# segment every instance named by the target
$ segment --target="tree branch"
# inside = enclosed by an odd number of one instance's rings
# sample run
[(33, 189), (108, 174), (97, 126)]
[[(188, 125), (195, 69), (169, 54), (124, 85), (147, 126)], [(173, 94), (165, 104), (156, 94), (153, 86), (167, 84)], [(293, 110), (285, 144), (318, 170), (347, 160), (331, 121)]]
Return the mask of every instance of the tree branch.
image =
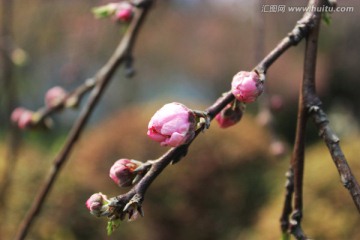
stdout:
[(62, 149), (58, 155), (54, 160), (53, 165), (47, 178), (37, 194), (33, 203), (29, 211), (20, 226), (16, 235), (15, 239), (25, 239), (31, 225), (40, 211), (42, 206), (54, 183), (62, 167), (66, 161), (86, 124), (91, 114), (99, 100), (105, 88), (109, 82), (115, 71), (123, 61), (126, 54), (128, 54), (128, 49), (132, 47), (136, 39), (137, 34), (150, 7), (152, 1), (145, 1), (148, 3), (142, 7), (135, 10), (135, 15), (119, 45), (107, 63), (99, 70), (95, 76), (96, 84), (93, 89), (86, 105), (81, 112), (79, 117), (73, 126), (65, 143)]
[(319, 132), (319, 136), (322, 137), (329, 150), (330, 154), (339, 173), (341, 181), (344, 187), (348, 190), (359, 213), (360, 213), (360, 187), (348, 164), (346, 159), (339, 144), (340, 140), (330, 127), (329, 122), (325, 113), (322, 109), (319, 104), (313, 104), (309, 106), (310, 114)]
[[(284, 204), (281, 217), (280, 220), (281, 228), (283, 236), (289, 236), (288, 232), (290, 224), (289, 223), (289, 217), (292, 211), (292, 200), (294, 189), (294, 175), (293, 168), (290, 166), (289, 170), (286, 173), (286, 179), (285, 188), (286, 190)], [(288, 237), (284, 239), (289, 239), (289, 237)]]
[[(315, 76), (317, 53), (317, 42), (321, 18), (321, 12), (313, 12), (311, 17), (313, 28), (309, 30), (309, 34), (307, 37), (304, 61), (304, 73), (299, 95), (299, 99), (298, 114), (295, 140), (290, 169), (289, 168), (287, 179), (286, 193), (283, 211), (281, 218), (281, 224), (283, 235), (287, 235), (288, 228), (290, 228), (290, 232), (294, 235), (296, 239), (307, 239), (301, 227), (302, 212), (303, 204), (302, 194), (303, 182), (304, 161), (305, 139), (306, 126), (308, 118), (308, 114), (306, 106), (306, 100), (308, 93), (309, 79), (313, 79), (315, 82)], [(291, 205), (292, 195), (295, 190), (294, 203), (294, 209), (289, 225), (289, 217), (292, 207)], [(309, 1), (309, 7), (312, 3), (316, 7), (324, 4), (323, 0), (318, 0), (316, 1)]]
[[(189, 147), (203, 129), (198, 129), (194, 138), (190, 143), (169, 150), (161, 157), (155, 161), (149, 161), (149, 169), (142, 179), (129, 191), (126, 193), (118, 196), (111, 199), (113, 208), (110, 218), (117, 217), (124, 218), (124, 214), (129, 213), (130, 218), (133, 212), (127, 212), (126, 209), (129, 204), (135, 203), (137, 208), (141, 209), (141, 205), (144, 199), (145, 192), (157, 176), (172, 162), (176, 162), (185, 156)], [(314, 25), (314, 14), (306, 13), (303, 18), (299, 21), (291, 32), (253, 69), (260, 74), (265, 74), (268, 68), (291, 46), (295, 46), (307, 35)], [(209, 107), (206, 111), (210, 120), (212, 120), (224, 107), (235, 99), (231, 91), (224, 93), (222, 98)], [(315, 6), (315, 1), (311, 0), (309, 6)], [(318, 0), (316, 4), (320, 4)]]
[[(309, 62), (305, 62), (307, 63), (310, 74), (306, 80), (306, 85), (305, 89), (306, 93), (306, 106), (308, 111), (314, 122), (316, 127), (318, 128), (319, 134), (323, 139), (329, 150), (331, 156), (339, 173), (342, 182), (345, 188), (347, 188), (352, 198), (354, 203), (360, 213), (360, 187), (348, 164), (339, 144), (340, 140), (329, 126), (329, 121), (327, 118), (327, 116), (321, 107), (321, 102), (319, 98), (316, 94), (315, 75), (315, 66), (311, 66)], [(316, 57), (316, 46), (318, 35), (318, 33), (314, 30), (312, 34), (309, 36), (307, 48), (309, 57)]]
[[(288, 33), (288, 36), (281, 40), (279, 44), (255, 67), (258, 72), (266, 73), (268, 68), (289, 48), (292, 46), (296, 46), (302, 39), (308, 35), (309, 31), (313, 28), (314, 22), (314, 13), (310, 12), (306, 12), (302, 18), (298, 21), (296, 25), (291, 32)], [(310, 0), (308, 6), (309, 8), (313, 7), (320, 6), (318, 1), (314, 0)]]

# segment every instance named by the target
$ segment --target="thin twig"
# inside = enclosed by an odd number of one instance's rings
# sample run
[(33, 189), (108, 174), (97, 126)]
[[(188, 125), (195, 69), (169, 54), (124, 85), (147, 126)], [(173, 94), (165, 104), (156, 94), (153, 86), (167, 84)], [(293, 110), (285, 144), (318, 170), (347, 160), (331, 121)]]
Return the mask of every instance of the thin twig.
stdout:
[[(307, 78), (311, 77), (315, 73), (316, 59), (316, 52), (315, 56), (310, 54), (308, 47), (307, 46), (305, 54), (304, 73), (303, 79), (299, 93), (299, 100), (297, 124), (295, 141), (289, 170), (287, 173), (286, 192), (283, 210), (280, 220), (283, 236), (288, 234), (287, 231), (289, 231), (298, 239), (306, 239), (306, 236), (301, 228), (302, 210), (302, 189), (303, 181), (304, 159), (305, 137), (306, 125), (308, 117), (306, 108), (305, 97), (307, 96), (307, 92), (306, 88)], [(321, 13), (313, 12), (309, 12), (304, 14), (303, 20), (307, 19), (311, 28), (306, 28), (309, 35), (319, 31), (318, 29), (320, 22)], [(320, 6), (323, 4), (323, 0), (310, 0), (308, 4), (309, 8)], [(289, 218), (292, 208), (292, 196), (295, 189), (294, 204), (294, 211), (291, 218), (291, 222), (289, 222)], [(308, 36), (307, 37), (307, 44), (309, 41)]]
[[(287, 37), (283, 38), (277, 46), (255, 67), (257, 71), (262, 73), (266, 73), (267, 69), (289, 48), (292, 46), (296, 46), (303, 38), (307, 36), (310, 30), (313, 26), (314, 14), (308, 11), (297, 23), (291, 32), (289, 32)], [(315, 0), (310, 0), (308, 6), (310, 8), (318, 5), (315, 5)]]
[(106, 86), (118, 67), (123, 61), (129, 46), (131, 47), (136, 39), (137, 34), (151, 5), (151, 1), (146, 1), (149, 3), (142, 8), (140, 8), (135, 11), (135, 15), (128, 29), (119, 45), (107, 63), (98, 72), (95, 77), (97, 83), (92, 91), (87, 104), (81, 112), (79, 117), (73, 126), (65, 143), (63, 148), (55, 159), (49, 175), (40, 189), (29, 211), (23, 221), (16, 235), (15, 239), (24, 239), (26, 236), (31, 225), (40, 211), (42, 206), (54, 183), (62, 167), (66, 161), (86, 124), (94, 108), (98, 102)]
[[(327, 116), (321, 107), (321, 102), (319, 98), (316, 94), (315, 81), (315, 70), (311, 69), (313, 75), (306, 79), (306, 92), (307, 90), (306, 99), (306, 106), (308, 111), (314, 122), (316, 127), (318, 128), (319, 134), (323, 139), (329, 150), (331, 156), (339, 173), (341, 181), (346, 189), (347, 188), (352, 198), (354, 203), (360, 213), (360, 187), (348, 164), (339, 144), (340, 140), (330, 127), (329, 122)], [(308, 47), (309, 54), (316, 54), (316, 46), (318, 35), (315, 29), (312, 34), (309, 36), (307, 49)], [(310, 67), (311, 67), (309, 62), (305, 63)]]
[[(305, 63), (304, 70), (303, 80), (299, 92), (299, 97), (297, 122), (295, 139), (293, 151), (291, 159), (291, 168), (294, 174), (293, 181), (294, 179), (294, 210), (291, 217), (290, 224), (290, 230), (293, 235), (298, 239), (307, 239), (301, 227), (302, 212), (303, 204), (303, 181), (304, 163), (305, 141), (307, 120), (308, 118), (304, 100), (304, 94), (307, 94), (304, 90), (305, 86), (305, 82), (311, 73), (309, 73), (308, 64)], [(306, 49), (305, 58), (305, 62), (309, 61), (313, 64), (317, 63), (316, 62), (316, 56), (310, 55), (315, 58), (311, 60)], [(311, 30), (310, 35), (311, 33), (316, 30)]]
[(323, 139), (329, 150), (330, 154), (339, 173), (341, 181), (344, 187), (348, 190), (359, 213), (360, 213), (360, 187), (349, 166), (340, 146), (340, 140), (330, 127), (329, 122), (325, 113), (322, 109), (319, 104), (314, 104), (309, 106), (311, 116), (317, 128), (318, 128), (319, 134)]
[(88, 78), (90, 79), (85, 80), (83, 84), (79, 86), (75, 89), (71, 91), (64, 97), (53, 105), (49, 106), (45, 106), (41, 108), (36, 111), (36, 123), (34, 124), (40, 124), (48, 117), (55, 112), (61, 110), (68, 105), (75, 106), (79, 105), (80, 102), (83, 96), (87, 93), (92, 90), (101, 79), (97, 78), (96, 80), (92, 78)]
[(284, 235), (288, 235), (289, 225), (290, 227), (289, 221), (289, 217), (292, 211), (292, 200), (294, 189), (294, 173), (292, 168), (291, 165), (289, 169), (286, 173), (286, 179), (285, 188), (286, 190), (284, 204), (282, 214), (280, 219), (282, 234)]

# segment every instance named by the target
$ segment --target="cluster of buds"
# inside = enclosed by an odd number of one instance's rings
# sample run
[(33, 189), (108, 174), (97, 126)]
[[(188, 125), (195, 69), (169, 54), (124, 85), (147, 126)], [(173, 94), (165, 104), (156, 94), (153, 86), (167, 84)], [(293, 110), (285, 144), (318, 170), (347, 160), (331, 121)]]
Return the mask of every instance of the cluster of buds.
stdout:
[[(153, 140), (160, 143), (161, 146), (167, 146), (176, 147), (187, 144), (193, 140), (198, 129), (204, 129), (203, 127), (209, 127), (210, 118), (207, 113), (192, 110), (180, 103), (174, 102), (166, 104), (155, 113), (149, 121), (147, 135)], [(222, 128), (230, 127), (241, 120), (245, 107), (245, 103), (253, 102), (263, 91), (263, 81), (257, 72), (240, 72), (234, 76), (232, 83), (232, 92), (236, 99), (225, 107), (215, 118)], [(146, 163), (139, 162), (135, 160), (125, 159), (119, 159), (113, 165), (110, 170), (109, 177), (120, 187), (129, 187), (136, 183), (148, 170)], [(91, 213), (97, 216), (108, 216), (109, 208), (109, 201), (104, 194), (99, 193), (91, 196), (85, 204)], [(130, 15), (124, 12), (118, 12), (119, 5), (109, 4), (93, 11), (101, 17), (113, 15), (120, 20), (127, 19)], [(133, 213), (138, 212), (142, 215), (141, 204), (142, 196), (135, 195), (132, 200), (126, 204), (118, 218), (122, 220), (124, 214), (128, 213), (130, 219), (133, 215)], [(113, 229), (110, 224), (111, 231)]]
[(126, 23), (129, 22), (132, 18), (134, 14), (134, 6), (128, 2), (126, 1), (120, 1), (122, 2), (115, 3), (111, 3), (103, 6), (97, 7), (92, 10), (96, 18), (100, 18), (111, 17), (117, 22), (122, 22)]
[[(23, 129), (40, 125), (44, 126), (48, 128), (52, 126), (52, 120), (47, 117), (42, 120), (41, 112), (34, 112), (30, 110), (26, 109), (22, 107), (19, 107), (14, 109), (11, 115), (11, 121), (15, 124), (21, 129)], [(44, 101), (47, 108), (54, 108), (65, 99), (68, 93), (62, 88), (57, 86), (48, 90), (45, 95)]]
[(15, 124), (21, 129), (24, 129), (31, 126), (33, 121), (34, 112), (30, 110), (20, 107), (19, 107), (15, 109), (14, 110), (11, 115), (11, 121)]
[[(142, 217), (143, 213), (141, 206), (141, 198), (138, 194), (134, 195), (132, 199), (126, 204), (120, 212), (114, 209), (114, 202), (108, 199), (107, 196), (101, 193), (94, 193), (86, 202), (86, 206), (90, 212), (92, 214), (98, 217), (102, 216), (106, 216), (110, 219), (108, 225), (108, 233), (111, 233), (118, 225), (118, 221), (123, 220), (128, 213), (129, 220), (133, 220), (137, 218), (139, 212)], [(120, 187), (128, 187), (132, 185), (139, 179), (143, 176), (145, 168), (137, 170), (146, 164), (135, 160), (125, 159), (119, 159), (114, 163), (110, 169), (109, 177)]]

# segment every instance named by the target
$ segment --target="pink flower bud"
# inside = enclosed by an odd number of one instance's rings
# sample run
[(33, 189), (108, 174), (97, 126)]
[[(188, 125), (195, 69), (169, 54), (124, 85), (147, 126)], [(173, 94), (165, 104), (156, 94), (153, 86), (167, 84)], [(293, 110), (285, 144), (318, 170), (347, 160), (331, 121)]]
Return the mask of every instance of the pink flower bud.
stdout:
[(20, 117), (23, 113), (24, 111), (28, 111), (24, 108), (20, 107), (16, 108), (15, 108), (12, 113), (11, 116), (11, 121), (15, 123), (17, 123), (19, 121)]
[(48, 107), (53, 107), (66, 97), (67, 93), (62, 87), (57, 86), (50, 89), (46, 92), (45, 99), (45, 105)]
[(139, 162), (133, 160), (125, 159), (121, 159), (116, 161), (113, 165), (110, 170), (109, 176), (115, 183), (121, 187), (127, 187), (132, 185), (133, 181), (137, 174), (133, 172), (135, 169), (140, 166)]
[(33, 112), (29, 110), (25, 110), (20, 116), (18, 122), (18, 126), (20, 129), (24, 129), (29, 126), (31, 125), (32, 121), (32, 117), (34, 113)]
[(226, 128), (231, 126), (234, 125), (241, 120), (243, 113), (243, 112), (239, 104), (236, 104), (234, 107), (233, 104), (228, 104), (220, 113), (215, 116), (215, 118), (220, 126), (222, 128)]
[(255, 72), (249, 72), (241, 71), (234, 76), (232, 82), (232, 88), (231, 90), (236, 99), (237, 99), (242, 102), (249, 103), (254, 102), (257, 98), (263, 91), (263, 82), (261, 82), (259, 75)]
[(29, 126), (31, 125), (34, 112), (31, 111), (21, 107), (17, 107), (12, 113), (11, 116), (11, 120), (12, 122), (17, 124), (20, 129), (24, 129)]
[(122, 2), (118, 4), (114, 17), (115, 20), (121, 22), (129, 22), (131, 19), (133, 15), (133, 7), (130, 3), (126, 2)]
[(109, 208), (108, 205), (110, 202), (107, 198), (107, 196), (103, 194), (100, 192), (101, 193), (96, 193), (91, 196), (86, 202), (86, 206), (90, 211), (90, 213), (98, 217), (103, 215), (107, 212)]
[(154, 114), (150, 121), (148, 125), (148, 130), (147, 135), (152, 139), (158, 142), (160, 142), (161, 146), (169, 146), (176, 147), (187, 143), (192, 140), (195, 135), (196, 125), (196, 120), (195, 115), (192, 110), (181, 104), (173, 102), (165, 105)]

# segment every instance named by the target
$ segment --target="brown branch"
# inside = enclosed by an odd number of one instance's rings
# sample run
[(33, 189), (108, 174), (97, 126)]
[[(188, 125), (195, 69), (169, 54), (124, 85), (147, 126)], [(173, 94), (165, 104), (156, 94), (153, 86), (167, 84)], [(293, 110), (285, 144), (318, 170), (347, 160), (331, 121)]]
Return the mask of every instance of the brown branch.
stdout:
[(140, 8), (135, 11), (135, 15), (128, 29), (114, 53), (106, 64), (98, 72), (95, 77), (96, 85), (92, 91), (87, 104), (81, 112), (79, 117), (73, 126), (65, 143), (64, 146), (58, 155), (54, 160), (53, 165), (47, 178), (37, 194), (33, 203), (29, 211), (20, 226), (16, 235), (15, 239), (24, 239), (26, 236), (33, 222), (40, 211), (42, 206), (54, 183), (62, 167), (66, 161), (86, 124), (92, 112), (99, 100), (105, 88), (118, 67), (123, 62), (125, 54), (127, 54), (129, 47), (132, 47), (136, 39), (137, 34), (151, 5), (151, 1), (145, 1), (149, 3)]
[[(316, 94), (315, 81), (315, 69), (310, 69), (314, 74), (308, 78), (306, 84), (306, 106), (308, 111), (314, 122), (316, 127), (318, 128), (319, 134), (323, 139), (329, 150), (330, 154), (339, 173), (342, 182), (345, 188), (347, 188), (349, 192), (358, 211), (360, 212), (360, 187), (348, 164), (339, 144), (340, 140), (329, 126), (329, 121), (325, 113), (322, 109), (320, 100)], [(316, 54), (316, 46), (318, 35), (314, 29), (314, 33), (309, 36), (308, 44), (307, 48), (308, 48), (309, 53)], [(308, 62), (307, 65), (311, 65)]]
[[(123, 218), (126, 212), (123, 208), (134, 201), (140, 209), (143, 200), (145, 192), (157, 176), (172, 162), (176, 162), (182, 158), (187, 154), (188, 149), (191, 144), (199, 134), (201, 130), (199, 130), (192, 141), (188, 144), (173, 148), (168, 151), (161, 157), (155, 161), (151, 161), (150, 167), (148, 171), (142, 179), (129, 191), (112, 199), (112, 204), (114, 208), (113, 213), (109, 218), (120, 216)], [(291, 32), (253, 69), (262, 74), (266, 73), (267, 69), (291, 46), (295, 46), (308, 34), (314, 23), (314, 15), (306, 13), (303, 18), (299, 21)], [(228, 104), (234, 100), (234, 97), (230, 91), (223, 95), (221, 100), (217, 101), (206, 110), (208, 116), (211, 120)], [(309, 6), (313, 6), (315, 1), (310, 1)], [(128, 212), (130, 217), (132, 213)]]
[[(350, 170), (338, 146), (338, 139), (327, 125), (327, 121), (326, 117), (318, 105), (320, 104), (315, 94), (315, 72), (316, 64), (317, 42), (321, 13), (313, 12), (307, 12), (304, 16), (297, 24), (287, 37), (282, 40), (257, 66), (254, 70), (261, 74), (265, 74), (268, 69), (275, 60), (283, 54), (289, 47), (298, 43), (306, 36), (307, 40), (304, 69), (304, 75), (299, 97), (299, 107), (296, 138), (291, 167), (287, 175), (288, 179), (286, 187), (287, 191), (282, 218), (282, 231), (287, 233), (289, 226), (292, 233), (297, 239), (307, 239), (300, 226), (300, 222), (302, 217), (302, 188), (303, 182), (305, 137), (306, 123), (310, 113), (314, 115), (314, 119), (320, 130), (320, 134), (325, 140), (332, 154), (339, 171), (344, 184), (350, 190), (356, 205), (359, 199), (359, 189), (355, 179), (352, 175)], [(145, 192), (158, 175), (171, 163), (177, 162), (186, 155), (191, 144), (205, 127), (203, 124), (203, 127), (196, 131), (196, 135), (190, 143), (171, 149), (158, 159), (144, 164), (146, 172), (140, 181), (128, 192), (113, 198), (112, 197), (109, 210), (106, 214), (111, 220), (122, 219), (128, 214), (130, 219), (136, 209), (142, 215), (141, 205), (144, 199)], [(235, 99), (231, 92), (226, 92), (222, 99), (216, 102), (205, 111), (210, 121), (228, 104)], [(324, 3), (322, 0), (309, 0), (309, 7), (317, 7)], [(292, 208), (292, 195), (295, 188), (294, 210), (290, 226), (289, 218)]]
[[(324, 111), (320, 108), (321, 102), (316, 94), (315, 79), (317, 52), (318, 40), (321, 17), (321, 13), (314, 13), (314, 27), (310, 32), (307, 38), (306, 45), (304, 65), (304, 75), (301, 93), (302, 93), (301, 101), (303, 102), (300, 110), (306, 121), (309, 116), (311, 116), (319, 130), (319, 134), (324, 140), (330, 151), (330, 153), (339, 172), (342, 181), (344, 185), (349, 191), (359, 212), (360, 210), (360, 187), (353, 175), (339, 144), (339, 139), (333, 132), (329, 126), (329, 122)], [(293, 235), (298, 239), (307, 239), (300, 226), (302, 215), (302, 188), (303, 166), (303, 153), (301, 150), (296, 157), (295, 148), (291, 166), (295, 170), (294, 186), (295, 190), (294, 211), (292, 215), (291, 225), (290, 228)], [(289, 225), (289, 216), (291, 209), (291, 197), (293, 189), (291, 187), (287, 190), (283, 213), (281, 219), (283, 233), (288, 230), (286, 229)], [(298, 128), (302, 121), (302, 117), (298, 123)], [(326, 2), (318, 1), (318, 4), (323, 4)], [(294, 147), (298, 146), (297, 140)], [(305, 127), (305, 122), (303, 122), (303, 126)]]
[[(304, 156), (305, 146), (306, 126), (308, 117), (304, 100), (304, 93), (306, 79), (310, 77), (313, 73), (308, 67), (315, 68), (316, 60), (316, 55), (311, 55), (306, 47), (304, 72), (303, 79), (299, 93), (299, 99), (296, 132), (294, 147), (291, 160), (291, 168), (294, 173), (294, 210), (291, 217), (290, 226), (290, 230), (293, 235), (298, 239), (307, 239), (301, 227), (302, 212), (303, 204), (303, 196), (302, 192), (303, 186)], [(319, 24), (318, 20), (316, 22), (314, 30), (310, 31), (311, 36)], [(307, 39), (307, 43), (310, 41)]]
[(317, 103), (309, 105), (310, 114), (315, 124), (319, 131), (319, 135), (323, 138), (329, 150), (330, 154), (339, 173), (341, 181), (343, 185), (349, 192), (358, 211), (360, 212), (360, 187), (347, 162), (346, 158), (343, 153), (339, 144), (340, 140), (329, 126), (329, 122), (325, 113)]
[(315, 84), (314, 79), (309, 79), (308, 90), (308, 96), (306, 100), (308, 110), (315, 124), (319, 131), (319, 135), (323, 138), (328, 148), (332, 158), (339, 173), (341, 181), (346, 189), (347, 188), (359, 212), (360, 212), (360, 187), (348, 164), (339, 144), (340, 140), (337, 136), (333, 131), (329, 125), (329, 121), (326, 114), (321, 107), (321, 102), (316, 94)]
[(286, 190), (284, 204), (280, 221), (282, 233), (284, 235), (288, 235), (289, 225), (290, 227), (289, 218), (289, 217), (292, 211), (292, 200), (294, 189), (294, 175), (293, 168), (290, 166), (289, 170), (286, 173), (286, 179), (285, 188)]
[(95, 78), (90, 78), (86, 80), (85, 81), (85, 82), (72, 91), (70, 91), (67, 95), (52, 106), (45, 106), (39, 109), (34, 113), (37, 115), (35, 124), (33, 121), (32, 125), (40, 124), (49, 116), (57, 111), (61, 110), (66, 107), (70, 107), (67, 105), (71, 105), (71, 107), (79, 105), (80, 102), (82, 98), (85, 94), (89, 92), (98, 84), (101, 79), (100, 78), (94, 79)]
[[(296, 46), (303, 38), (307, 36), (309, 32), (312, 28), (314, 24), (314, 14), (311, 12), (307, 12), (297, 23), (291, 32), (289, 32), (287, 37), (283, 38), (277, 46), (255, 67), (257, 71), (262, 73), (266, 73), (267, 69), (289, 48), (292, 46)], [(310, 0), (307, 7), (318, 6), (315, 2), (315, 0)]]
[[(303, 79), (299, 93), (299, 99), (298, 114), (295, 140), (290, 169), (289, 168), (287, 179), (286, 193), (283, 212), (280, 220), (283, 234), (287, 234), (288, 229), (294, 235), (296, 239), (307, 239), (301, 227), (303, 200), (302, 192), (303, 184), (304, 158), (306, 125), (308, 118), (308, 113), (306, 105), (306, 99), (309, 92), (308, 90), (309, 84), (309, 79), (315, 80), (315, 76), (317, 53), (317, 41), (319, 30), (321, 17), (321, 13), (315, 12), (309, 15), (313, 23), (313, 28), (309, 30), (309, 34), (306, 40), (306, 45), (304, 61), (304, 72)], [(320, 0), (309, 1), (309, 6), (312, 5), (316, 7), (324, 4), (324, 1)], [(292, 209), (291, 203), (293, 191), (295, 191), (294, 202), (294, 210), (292, 214), (290, 224), (289, 223), (289, 216)]]

